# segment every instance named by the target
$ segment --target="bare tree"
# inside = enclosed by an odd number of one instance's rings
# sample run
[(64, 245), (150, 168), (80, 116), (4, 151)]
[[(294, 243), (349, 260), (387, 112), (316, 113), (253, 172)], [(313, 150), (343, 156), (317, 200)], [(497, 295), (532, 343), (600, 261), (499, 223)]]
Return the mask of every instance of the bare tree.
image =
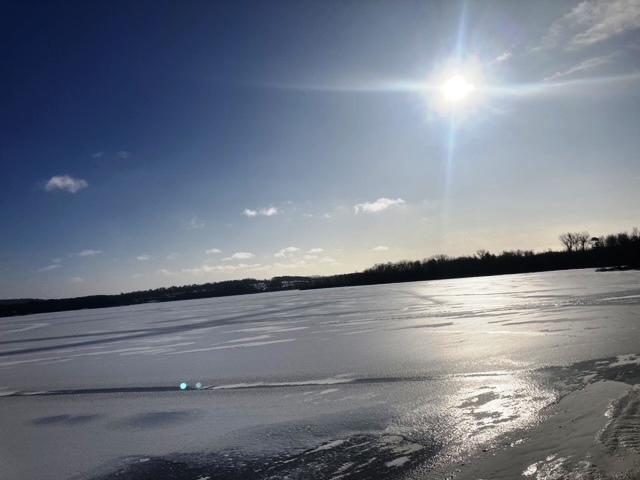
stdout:
[(586, 250), (591, 238), (588, 232), (568, 232), (563, 234), (559, 238), (560, 242), (564, 245), (568, 252), (580, 250)]
[(576, 234), (575, 234), (571, 232), (567, 232), (559, 236), (559, 238), (560, 242), (564, 245), (568, 252), (572, 252), (576, 246), (577, 244), (576, 238)]
[(585, 232), (576, 233), (576, 247), (578, 247), (579, 246), (582, 251), (586, 250), (587, 247), (589, 243), (590, 237), (590, 236), (589, 232), (583, 231)]
[(476, 256), (478, 259), (482, 259), (487, 257), (490, 256), (490, 252), (484, 249), (478, 249), (476, 252)]

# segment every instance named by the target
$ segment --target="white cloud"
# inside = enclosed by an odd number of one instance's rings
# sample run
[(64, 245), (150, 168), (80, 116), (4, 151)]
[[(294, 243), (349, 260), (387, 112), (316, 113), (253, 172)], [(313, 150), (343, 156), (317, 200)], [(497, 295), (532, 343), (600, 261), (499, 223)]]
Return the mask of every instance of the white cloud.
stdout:
[(209, 268), (206, 264), (201, 267), (185, 268), (181, 270), (183, 271), (181, 272), (194, 275), (196, 275), (208, 272), (208, 270), (205, 270), (205, 267)]
[(585, 0), (578, 4), (568, 13), (552, 24), (547, 34), (543, 39), (539, 48), (552, 48), (562, 45), (570, 49), (581, 48), (605, 41), (615, 36), (640, 28), (640, 0)]
[(565, 70), (556, 72), (552, 75), (544, 79), (546, 81), (552, 81), (579, 73), (595, 69), (607, 64), (610, 63), (615, 54), (608, 55), (587, 59)]
[(70, 280), (71, 283), (83, 283), (84, 281), (84, 279), (83, 278), (78, 276), (73, 276), (75, 277), (71, 277)]
[(494, 61), (497, 63), (501, 63), (507, 61), (510, 57), (511, 59), (512, 54), (510, 51), (506, 51), (496, 57)]
[(178, 259), (180, 256), (180, 254), (176, 252), (171, 252), (166, 256), (166, 260), (172, 261)]
[(99, 151), (91, 154), (91, 157), (95, 159), (97, 159), (103, 157), (104, 153), (105, 152)]
[(205, 254), (210, 255), (215, 254), (219, 254), (223, 252), (220, 249), (216, 248), (211, 248), (206, 250), (205, 249)]
[(276, 263), (275, 262), (274, 267), (282, 269), (294, 269), (301, 268), (307, 266), (307, 263), (303, 260), (294, 260), (296, 261), (291, 261), (288, 263)]
[(255, 217), (259, 215), (264, 216), (274, 216), (280, 213), (277, 207), (269, 206), (271, 207), (267, 207), (261, 208), (257, 210), (249, 209), (244, 209), (243, 214), (248, 217)]
[(54, 263), (60, 263), (62, 262), (62, 258), (58, 257), (51, 259), (51, 262)]
[(372, 251), (377, 252), (382, 252), (390, 250), (388, 246), (380, 245), (373, 248), (372, 247)]
[(248, 252), (237, 252), (235, 253), (229, 257), (224, 258), (223, 261), (240, 260), (245, 260), (250, 259), (255, 257), (256, 256), (252, 253)]
[(156, 271), (157, 274), (165, 276), (170, 276), (174, 274), (174, 273), (169, 270), (165, 269), (160, 269)]
[(86, 180), (72, 177), (68, 175), (60, 175), (51, 177), (47, 182), (45, 186), (45, 190), (48, 191), (62, 190), (71, 193), (75, 193), (83, 189), (88, 187), (88, 183)]
[(267, 216), (273, 216), (278, 214), (279, 212), (277, 208), (275, 207), (270, 207), (266, 208), (263, 208), (259, 210), (260, 215)]
[(136, 258), (139, 261), (147, 261), (151, 259), (151, 256), (147, 254), (143, 254), (136, 256)]
[(128, 159), (131, 155), (131, 153), (127, 151), (123, 150), (116, 153), (117, 157), (123, 159)]
[(287, 257), (289, 261), (286, 263), (277, 262), (273, 264), (273, 267), (283, 269), (296, 269), (310, 266), (314, 264), (337, 264), (338, 262), (333, 258), (328, 256), (320, 257), (313, 255), (305, 255), (301, 258), (295, 258)]
[(190, 230), (194, 230), (201, 229), (205, 227), (206, 223), (198, 217), (196, 216), (192, 216), (186, 223), (186, 229)]
[(405, 204), (404, 200), (400, 198), (392, 199), (382, 197), (373, 202), (366, 202), (354, 205), (354, 211), (356, 214), (361, 213), (375, 213), (383, 211), (391, 207)]
[(45, 272), (53, 270), (61, 267), (62, 266), (58, 263), (54, 263), (44, 267), (43, 267), (37, 270), (40, 272)]
[(84, 249), (76, 254), (76, 255), (81, 257), (94, 256), (101, 254), (103, 252), (100, 250), (88, 249)]
[(321, 253), (325, 251), (324, 250), (323, 248), (312, 248), (308, 250), (308, 253), (313, 254)]
[(286, 258), (300, 251), (300, 249), (296, 247), (292, 246), (290, 246), (282, 249), (276, 253), (275, 252), (274, 257), (281, 258)]
[(205, 273), (220, 272), (234, 272), (240, 270), (256, 270), (263, 269), (263, 265), (258, 263), (250, 264), (241, 263), (236, 265), (207, 265), (205, 264), (198, 267), (183, 269), (182, 272), (194, 275), (200, 275)]
[(321, 263), (329, 263), (334, 264), (332, 263), (337, 263), (337, 259), (336, 261), (334, 258), (327, 256), (323, 257), (318, 261)]

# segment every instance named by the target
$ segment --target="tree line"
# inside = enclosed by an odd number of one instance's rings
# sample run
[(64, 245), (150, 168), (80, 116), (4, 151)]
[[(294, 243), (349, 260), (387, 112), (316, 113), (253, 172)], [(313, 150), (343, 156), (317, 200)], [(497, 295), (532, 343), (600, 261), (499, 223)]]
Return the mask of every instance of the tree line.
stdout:
[(423, 260), (391, 262), (376, 265), (362, 272), (316, 278), (306, 288), (320, 288), (427, 280), (535, 272), (583, 268), (640, 268), (640, 231), (635, 227), (631, 233), (621, 233), (598, 237), (591, 237), (588, 232), (571, 232), (560, 235), (559, 240), (566, 250), (562, 251), (548, 251), (536, 253), (530, 250), (515, 250), (494, 254), (484, 250), (479, 250), (473, 255), (452, 258), (445, 255), (438, 255)]
[(636, 227), (629, 233), (625, 232), (603, 236), (592, 236), (587, 232), (568, 232), (558, 236), (564, 251), (535, 252), (530, 250), (515, 250), (494, 254), (485, 250), (479, 250), (473, 255), (454, 257), (438, 255), (422, 260), (380, 263), (361, 272), (319, 277), (289, 276), (274, 277), (268, 280), (246, 279), (168, 287), (110, 295), (97, 295), (73, 298), (44, 300), (36, 299), (17, 299), (0, 301), (0, 316), (18, 315), (90, 308), (112, 307), (146, 303), (205, 298), (296, 289), (309, 289), (378, 284), (491, 275), (522, 273), (581, 268), (640, 268), (640, 231)]

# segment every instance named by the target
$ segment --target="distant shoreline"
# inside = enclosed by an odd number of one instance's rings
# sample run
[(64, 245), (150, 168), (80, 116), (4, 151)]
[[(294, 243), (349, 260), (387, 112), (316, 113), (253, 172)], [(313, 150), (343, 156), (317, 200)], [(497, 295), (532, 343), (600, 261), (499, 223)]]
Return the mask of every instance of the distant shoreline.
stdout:
[[(399, 280), (391, 282), (379, 282), (348, 285), (293, 288), (283, 288), (270, 290), (202, 296), (196, 296), (185, 298), (172, 298), (105, 305), (101, 304), (100, 297), (110, 298), (128, 294), (96, 296), (56, 299), (30, 299), (23, 303), (19, 300), (0, 300), (0, 318), (15, 316), (19, 316), (42, 313), (50, 313), (88, 309), (111, 308), (143, 304), (211, 298), (238, 296), (281, 291), (306, 290), (355, 286), (381, 285), (405, 283), (424, 281), (431, 281), (489, 276), (496, 276), (526, 273), (540, 273), (556, 271), (577, 270), (586, 267), (576, 267), (574, 268), (563, 268), (544, 270), (533, 270), (529, 271), (445, 277), (420, 280)], [(83, 301), (96, 301), (95, 306), (80, 306), (76, 307), (69, 305), (63, 308), (59, 308), (41, 309), (53, 303)], [(640, 267), (620, 266), (595, 268), (597, 272), (611, 272), (635, 270), (640, 270)], [(29, 309), (33, 308), (38, 311), (24, 312), (18, 312), (23, 308)], [(16, 309), (15, 313), (11, 313), (12, 307)]]
[(279, 276), (264, 281), (252, 278), (194, 285), (177, 286), (109, 295), (101, 295), (56, 299), (14, 299), (0, 300), (0, 317), (135, 305), (139, 304), (231, 296), (290, 290), (301, 290), (449, 279), (592, 268), (602, 271), (614, 271), (640, 269), (640, 232), (635, 228), (631, 234), (623, 233), (591, 238), (588, 242), (569, 244), (565, 243), (567, 235), (584, 239), (586, 234), (565, 234), (560, 237), (568, 250), (539, 252), (516, 250), (495, 254), (482, 250), (471, 256), (451, 257), (440, 255), (423, 260), (392, 262), (377, 265), (364, 271), (320, 277), (306, 276)]

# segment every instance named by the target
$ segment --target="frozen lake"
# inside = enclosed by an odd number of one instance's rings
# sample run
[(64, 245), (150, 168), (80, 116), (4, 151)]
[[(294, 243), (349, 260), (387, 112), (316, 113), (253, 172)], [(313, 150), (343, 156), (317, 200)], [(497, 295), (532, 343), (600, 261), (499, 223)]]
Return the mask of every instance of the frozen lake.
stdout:
[(636, 365), (640, 346), (640, 271), (598, 273), (591, 270), (567, 271), (309, 291), (295, 291), (15, 317), (0, 319), (0, 479), (124, 478), (376, 478), (434, 478), (455, 463), (539, 422), (542, 410), (578, 386), (612, 376), (601, 369)]

